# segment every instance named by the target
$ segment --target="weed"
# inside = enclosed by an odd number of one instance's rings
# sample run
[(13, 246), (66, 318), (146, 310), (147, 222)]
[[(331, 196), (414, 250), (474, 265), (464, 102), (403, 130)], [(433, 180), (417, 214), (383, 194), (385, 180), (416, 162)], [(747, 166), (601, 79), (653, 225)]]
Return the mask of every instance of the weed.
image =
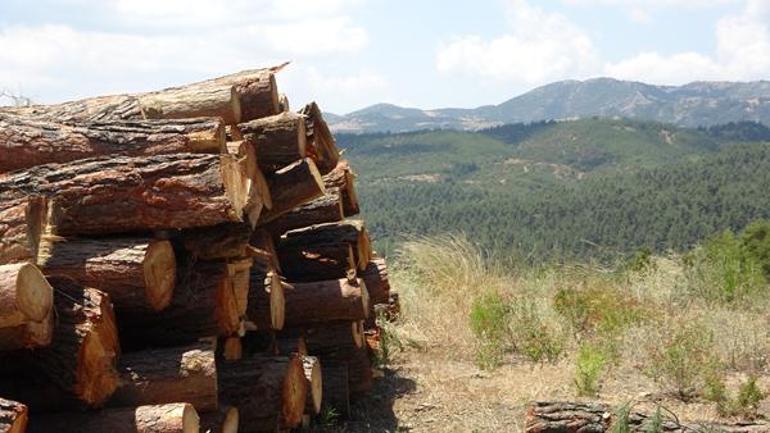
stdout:
[(543, 306), (530, 300), (526, 297), (522, 297), (514, 302), (511, 308), (511, 321), (510, 326), (514, 350), (534, 362), (554, 362), (559, 359), (565, 347), (565, 337), (557, 325), (550, 320)]
[(630, 404), (626, 404), (617, 409), (615, 420), (611, 426), (608, 433), (631, 433), (630, 420)]
[(596, 396), (599, 391), (599, 380), (607, 362), (607, 358), (600, 348), (590, 344), (582, 344), (579, 349), (576, 361), (575, 383), (579, 396)]
[(486, 369), (498, 366), (502, 360), (502, 356), (507, 348), (507, 343), (509, 310), (501, 296), (494, 291), (483, 295), (474, 300), (471, 308), (470, 319), (470, 326), (478, 341), (476, 359), (479, 367)]
[(757, 377), (750, 376), (746, 382), (740, 387), (736, 401), (737, 411), (743, 415), (755, 415), (760, 402), (766, 398), (766, 394), (757, 386)]
[(657, 406), (656, 410), (645, 427), (642, 433), (663, 433), (663, 418), (660, 406)]

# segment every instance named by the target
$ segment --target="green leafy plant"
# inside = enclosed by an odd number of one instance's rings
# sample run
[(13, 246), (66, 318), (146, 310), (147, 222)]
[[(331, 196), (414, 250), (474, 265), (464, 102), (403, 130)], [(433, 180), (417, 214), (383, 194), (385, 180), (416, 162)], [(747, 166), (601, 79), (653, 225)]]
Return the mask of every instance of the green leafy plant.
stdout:
[(630, 404), (625, 404), (619, 408), (616, 412), (615, 420), (611, 426), (608, 433), (631, 433), (630, 420)]
[(476, 358), (479, 367), (486, 369), (497, 367), (501, 362), (503, 355), (508, 347), (507, 340), (508, 330), (509, 310), (502, 296), (494, 291), (482, 295), (475, 299), (471, 307), (470, 318), (470, 328), (478, 340)]
[(602, 353), (601, 349), (590, 344), (584, 344), (579, 347), (576, 362), (576, 371), (574, 380), (579, 396), (594, 396), (598, 394), (599, 390), (599, 380), (607, 362), (607, 357)]

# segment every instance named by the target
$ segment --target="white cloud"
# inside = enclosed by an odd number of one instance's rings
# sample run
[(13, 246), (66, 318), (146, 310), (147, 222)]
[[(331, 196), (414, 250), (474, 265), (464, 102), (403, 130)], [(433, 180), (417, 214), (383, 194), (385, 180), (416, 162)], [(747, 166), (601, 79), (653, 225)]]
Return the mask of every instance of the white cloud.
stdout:
[(651, 23), (654, 13), (666, 9), (684, 9), (689, 10), (713, 8), (733, 3), (737, 3), (741, 0), (562, 0), (564, 4), (572, 6), (587, 7), (594, 7), (598, 6), (622, 8), (627, 14), (630, 20), (636, 23), (643, 24)]
[(560, 14), (546, 12), (529, 4), (524, 0), (510, 0), (507, 5), (507, 14), (510, 27), (510, 32), (487, 41), (478, 35), (462, 35), (440, 46), (436, 60), (438, 70), (445, 73), (459, 73), (484, 77), (500, 81), (533, 84), (551, 80), (585, 75), (596, 68), (598, 57), (592, 41), (585, 32)]

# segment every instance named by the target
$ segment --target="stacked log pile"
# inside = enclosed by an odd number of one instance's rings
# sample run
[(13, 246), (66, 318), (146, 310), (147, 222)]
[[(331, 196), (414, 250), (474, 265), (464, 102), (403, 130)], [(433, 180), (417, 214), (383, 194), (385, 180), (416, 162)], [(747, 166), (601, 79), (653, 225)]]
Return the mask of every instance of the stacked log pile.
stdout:
[(378, 304), (387, 303), (390, 295), (385, 261), (375, 256), (364, 221), (352, 219), (359, 211), (352, 170), (341, 155), (317, 105), (312, 102), (296, 112), (289, 111), (287, 99), (278, 93), (275, 76), (283, 66), (249, 71), (156, 92), (99, 97), (55, 105), (0, 109), (0, 360), (0, 432), (239, 432), (288, 431), (310, 421), (324, 409), (347, 416), (351, 400), (372, 387), (372, 368), (364, 337), (364, 327), (377, 328), (373, 318)]

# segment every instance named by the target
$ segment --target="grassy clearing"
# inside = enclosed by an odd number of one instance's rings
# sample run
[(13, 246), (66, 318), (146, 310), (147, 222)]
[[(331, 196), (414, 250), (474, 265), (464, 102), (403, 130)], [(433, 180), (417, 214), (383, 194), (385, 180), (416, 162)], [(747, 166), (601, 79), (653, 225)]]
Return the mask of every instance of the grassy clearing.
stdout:
[(687, 254), (655, 256), (642, 252), (630, 260), (611, 266), (596, 264), (559, 264), (535, 266), (489, 260), (465, 238), (448, 236), (406, 243), (391, 275), (401, 295), (403, 318), (389, 330), (389, 356), (412, 347), (445, 359), (471, 362), (491, 373), (517, 365), (548, 366), (555, 379), (575, 397), (620, 398), (618, 382), (640, 384), (634, 389), (649, 397), (689, 404), (708, 405), (721, 416), (754, 417), (761, 413), (767, 385), (770, 348), (770, 289), (767, 280), (770, 267), (765, 260), (770, 256), (769, 224), (755, 224), (738, 236), (725, 232)]

